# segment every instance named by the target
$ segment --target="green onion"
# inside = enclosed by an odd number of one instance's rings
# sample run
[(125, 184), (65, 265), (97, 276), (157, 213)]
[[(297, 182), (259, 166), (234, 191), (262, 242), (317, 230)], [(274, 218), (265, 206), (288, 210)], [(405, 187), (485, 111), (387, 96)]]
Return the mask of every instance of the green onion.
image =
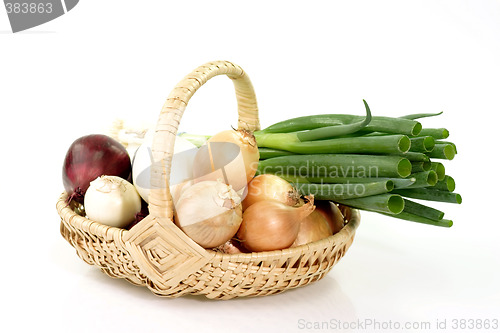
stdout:
[(421, 136), (431, 136), (438, 140), (441, 139), (445, 139), (449, 136), (449, 132), (447, 129), (443, 128), (423, 128), (418, 135)]
[(444, 219), (438, 220), (434, 220), (430, 219), (417, 215), (405, 212), (401, 212), (401, 213), (393, 215), (394, 214), (385, 214), (383, 215), (389, 216), (400, 219), (409, 221), (421, 223), (436, 226), (445, 227), (450, 228), (453, 224), (454, 223), (450, 220)]
[(280, 175), (280, 177), (293, 184), (298, 183), (305, 183), (328, 184), (361, 184), (377, 182), (386, 181), (392, 181), (394, 188), (406, 188), (412, 184), (417, 180), (414, 178), (391, 178), (383, 177), (379, 178), (359, 177), (308, 177), (302, 176)]
[(301, 142), (297, 137), (297, 133), (281, 133), (269, 134), (265, 133), (255, 135), (258, 147), (264, 147), (287, 151), (302, 154), (354, 154), (358, 153), (377, 154), (402, 154), (408, 151), (410, 147), (410, 139), (405, 135), (394, 135), (374, 137), (337, 138), (333, 139)]
[(438, 181), (437, 174), (435, 171), (431, 170), (427, 171), (424, 171), (416, 173), (412, 173), (410, 176), (416, 180), (413, 184), (408, 186), (407, 188), (416, 188), (427, 187), (436, 185), (437, 181)]
[(307, 131), (297, 132), (297, 137), (301, 142), (318, 140), (336, 137), (347, 135), (354, 133), (360, 130), (366, 126), (370, 123), (372, 118), (370, 110), (368, 105), (364, 99), (363, 101), (366, 111), (366, 115), (364, 119), (360, 121), (348, 124), (342, 125), (337, 125), (312, 129)]
[(403, 179), (392, 178), (388, 178), (393, 181), (394, 185), (394, 188), (398, 189), (401, 188), (406, 188), (415, 183), (416, 181), (416, 179), (412, 177)]
[(404, 153), (401, 153), (397, 155), (404, 157), (413, 162), (414, 161), (418, 162), (420, 161), (424, 162), (426, 161), (430, 161), (430, 157), (424, 153), (414, 152), (408, 152)]
[(412, 167), (412, 173), (413, 173), (432, 170), (431, 169), (431, 162), (429, 161), (413, 161), (412, 163), (411, 161)]
[(436, 185), (433, 186), (434, 189), (437, 189), (443, 191), (453, 192), (455, 189), (455, 182), (453, 178), (451, 176), (447, 175), (446, 175), (443, 180), (437, 182)]
[[(283, 133), (269, 132), (268, 130), (256, 131), (254, 133), (259, 147), (264, 147), (288, 150), (290, 151), (297, 152), (296, 150), (288, 148), (284, 149), (285, 144), (293, 144), (293, 148), (302, 146), (297, 143), (312, 141), (321, 140), (348, 135), (357, 132), (369, 124), (372, 118), (368, 104), (363, 99), (366, 111), (366, 115), (363, 120), (347, 124), (340, 125), (336, 124), (329, 126), (313, 128), (307, 128), (307, 130), (299, 131), (287, 131)], [(328, 142), (323, 142), (322, 147), (329, 144)]]
[[(286, 133), (309, 130), (324, 127), (344, 125), (358, 123), (364, 120), (362, 116), (343, 114), (318, 114), (320, 115), (305, 116), (286, 120), (275, 124), (254, 133)], [(423, 125), (416, 121), (408, 119), (400, 118), (373, 116), (369, 124), (359, 132), (380, 132), (398, 134), (402, 134), (414, 136), (419, 135)]]
[(257, 174), (272, 173), (279, 176), (284, 175), (315, 177), (320, 177), (324, 176), (331, 177), (399, 177), (404, 178), (410, 175), (411, 171), (411, 162), (405, 158), (394, 156), (370, 155), (332, 154), (318, 154), (314, 155), (294, 155), (270, 158), (259, 162)]
[(439, 162), (431, 162), (431, 170), (433, 170), (437, 173), (438, 179), (438, 181), (440, 181), (444, 179), (445, 175), (445, 168), (443, 164)]
[(400, 117), (401, 118), (414, 120), (422, 118), (437, 116), (442, 114), (443, 112), (442, 110), (441, 112), (435, 113), (422, 113), (412, 114)]
[(315, 199), (336, 201), (345, 199), (349, 199), (365, 197), (376, 195), (389, 192), (394, 188), (394, 184), (390, 180), (382, 181), (368, 183), (352, 183), (332, 184), (300, 183), (293, 184), (302, 196), (303, 195), (313, 194)]
[(261, 160), (275, 157), (284, 156), (293, 155), (293, 153), (287, 151), (270, 148), (263, 147), (259, 147), (259, 151), (260, 157)]
[(404, 200), (401, 196), (393, 194), (381, 194), (377, 195), (353, 199), (337, 200), (337, 202), (344, 205), (361, 209), (371, 211), (390, 214), (398, 214), (402, 212), (404, 208)]
[(441, 211), (418, 203), (404, 198), (405, 204), (403, 212), (421, 216), (432, 220), (440, 220), (444, 217), (444, 212)]
[(437, 140), (436, 143), (443, 144), (447, 144), (452, 145), (455, 151), (455, 155), (456, 154), (458, 153), (457, 148), (455, 143), (448, 141), (441, 140)]
[(402, 196), (417, 199), (434, 201), (460, 204), (462, 202), (462, 198), (460, 194), (456, 193), (452, 193), (447, 191), (443, 191), (435, 189), (425, 188), (416, 188), (412, 189), (396, 189), (391, 192), (402, 195)]
[(410, 137), (411, 143), (410, 151), (415, 152), (428, 152), (432, 151), (435, 145), (435, 141), (433, 137), (431, 136), (423, 136), (419, 137), (411, 138)]
[(433, 150), (425, 154), (431, 158), (434, 158), (452, 160), (455, 156), (455, 149), (452, 145), (448, 144), (435, 144), (435, 146)]

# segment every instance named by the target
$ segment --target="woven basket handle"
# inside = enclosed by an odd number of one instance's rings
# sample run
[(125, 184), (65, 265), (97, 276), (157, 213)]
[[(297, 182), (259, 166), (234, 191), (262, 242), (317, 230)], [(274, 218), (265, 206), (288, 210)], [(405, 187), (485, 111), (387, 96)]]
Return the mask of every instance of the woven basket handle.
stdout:
[(238, 127), (253, 131), (259, 129), (258, 111), (255, 93), (249, 78), (239, 66), (227, 61), (217, 61), (208, 63), (197, 68), (177, 84), (168, 97), (161, 111), (153, 139), (152, 150), (153, 164), (151, 170), (151, 189), (149, 197), (149, 214), (155, 217), (173, 219), (173, 205), (169, 187), (171, 165), (174, 149), (174, 144), (180, 120), (190, 99), (196, 91), (212, 77), (224, 74), (234, 81), (238, 110)]

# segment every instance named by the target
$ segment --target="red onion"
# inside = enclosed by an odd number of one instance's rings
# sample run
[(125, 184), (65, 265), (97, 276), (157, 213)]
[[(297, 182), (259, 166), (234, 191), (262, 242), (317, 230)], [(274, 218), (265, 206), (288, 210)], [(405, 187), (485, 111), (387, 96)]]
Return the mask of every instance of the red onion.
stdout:
[(130, 157), (125, 147), (115, 140), (108, 136), (99, 134), (94, 134), (81, 137), (74, 141), (68, 150), (64, 161), (63, 170), (63, 182), (65, 190), (68, 194), (68, 201), (75, 200), (78, 202), (83, 203), (84, 196), (91, 182), (102, 175), (117, 176), (130, 181), (131, 171), (131, 162)]

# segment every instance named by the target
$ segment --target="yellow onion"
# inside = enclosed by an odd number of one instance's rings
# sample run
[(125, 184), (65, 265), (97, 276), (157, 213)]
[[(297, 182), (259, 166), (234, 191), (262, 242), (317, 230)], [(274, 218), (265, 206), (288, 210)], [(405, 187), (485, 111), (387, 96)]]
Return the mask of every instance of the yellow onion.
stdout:
[(204, 181), (195, 184), (185, 189), (180, 196), (176, 203), (174, 212), (175, 222), (188, 236), (201, 246), (207, 248), (213, 248), (225, 243), (235, 235), (242, 221), (242, 215), (241, 200), (237, 193), (229, 186), (219, 181)]
[(333, 234), (334, 234), (341, 230), (344, 226), (344, 216), (337, 205), (333, 202), (326, 200), (316, 201), (315, 206), (316, 204), (316, 210), (323, 215), (328, 222)]
[(254, 176), (256, 172), (259, 159), (259, 153), (255, 138), (251, 132), (243, 130), (225, 130), (215, 135), (209, 139), (205, 145), (201, 146), (196, 155), (194, 160), (193, 175), (194, 182), (223, 179), (224, 183), (231, 185), (236, 192), (242, 195), (248, 183)]
[(274, 200), (279, 201), (288, 205), (293, 206), (297, 204), (299, 199), (299, 196), (297, 192), (290, 183), (278, 176), (269, 174), (263, 174), (255, 177), (248, 183), (247, 192), (242, 204), (244, 210), (256, 202), (266, 200)]
[(299, 207), (292, 207), (276, 200), (259, 201), (247, 208), (243, 214), (243, 221), (238, 231), (237, 236), (245, 248), (251, 251), (267, 251), (283, 249), (291, 246), (297, 237), (299, 230), (300, 222), (315, 210), (312, 197), (307, 203)]
[(323, 239), (332, 235), (332, 231), (326, 218), (316, 208), (314, 211), (300, 222), (299, 231), (297, 237), (292, 245), (293, 246), (298, 246), (302, 245)]

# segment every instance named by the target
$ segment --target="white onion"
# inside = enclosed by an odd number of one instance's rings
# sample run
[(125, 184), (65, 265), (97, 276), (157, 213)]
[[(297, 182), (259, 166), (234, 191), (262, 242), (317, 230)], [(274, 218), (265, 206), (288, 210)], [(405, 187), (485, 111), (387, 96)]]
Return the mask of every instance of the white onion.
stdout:
[(135, 220), (135, 216), (141, 209), (141, 199), (135, 187), (129, 182), (117, 176), (101, 176), (91, 182), (84, 198), (84, 203), (85, 211), (89, 219), (104, 224), (114, 227), (124, 228)]
[(230, 240), (236, 233), (242, 221), (242, 216), (241, 199), (238, 195), (231, 187), (219, 181), (202, 181), (191, 186), (184, 190), (179, 198), (175, 207), (175, 223), (193, 240), (203, 247), (208, 248), (216, 247)]
[[(192, 180), (193, 161), (197, 151), (197, 147), (190, 142), (180, 137), (175, 137), (174, 154), (172, 160), (170, 179), (170, 190), (175, 203), (186, 184), (190, 184)], [(132, 164), (132, 177), (133, 183), (143, 200), (148, 203), (148, 199), (151, 187), (150, 180), (150, 169), (153, 162), (151, 149), (153, 140), (154, 131), (148, 131), (145, 137), (144, 141), (135, 153)]]

